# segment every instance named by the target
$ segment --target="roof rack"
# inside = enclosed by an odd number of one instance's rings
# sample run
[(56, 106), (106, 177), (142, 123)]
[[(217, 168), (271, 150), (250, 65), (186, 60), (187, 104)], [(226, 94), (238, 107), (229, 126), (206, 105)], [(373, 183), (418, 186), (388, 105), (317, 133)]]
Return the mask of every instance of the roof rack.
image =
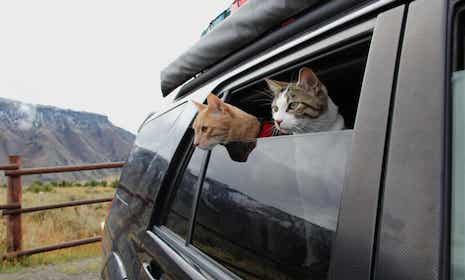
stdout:
[[(163, 96), (167, 96), (175, 89), (182, 86), (176, 97), (182, 96), (201, 86), (213, 78), (235, 67), (269, 48), (283, 43), (294, 36), (321, 22), (344, 12), (357, 8), (375, 0), (348, 0), (336, 1), (314, 0), (270, 0), (266, 1), (256, 0), (249, 0), (246, 5), (233, 14), (225, 21), (207, 34), (192, 47), (165, 68), (161, 73), (161, 87)], [(291, 17), (296, 18), (289, 24), (282, 27), (281, 23), (288, 22)]]

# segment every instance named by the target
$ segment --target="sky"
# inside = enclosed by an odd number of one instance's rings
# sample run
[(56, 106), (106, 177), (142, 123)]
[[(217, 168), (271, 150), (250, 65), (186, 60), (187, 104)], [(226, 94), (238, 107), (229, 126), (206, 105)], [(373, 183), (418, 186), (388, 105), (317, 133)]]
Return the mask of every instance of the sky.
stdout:
[(192, 1), (180, 0), (158, 1), (132, 1), (82, 0), (78, 1), (60, 0), (22, 0), (14, 1), (0, 0), (0, 97), (12, 99), (28, 103), (50, 105), (68, 109), (105, 114), (116, 125), (134, 132), (149, 113), (158, 109), (162, 99), (159, 76), (162, 69), (198, 40), (201, 32), (211, 20), (227, 7), (232, 0), (214, 0)]

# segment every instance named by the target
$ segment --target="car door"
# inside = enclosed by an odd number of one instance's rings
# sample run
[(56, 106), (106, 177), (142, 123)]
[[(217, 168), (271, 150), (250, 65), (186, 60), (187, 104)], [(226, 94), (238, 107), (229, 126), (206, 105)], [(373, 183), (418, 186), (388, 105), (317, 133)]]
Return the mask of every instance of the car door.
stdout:
[[(307, 39), (283, 53), (218, 80), (212, 91), (223, 93), (227, 97), (230, 93), (254, 84), (269, 76), (278, 75), (306, 63), (318, 63), (318, 59), (364, 42), (369, 46), (365, 70), (360, 78), (361, 89), (355, 105), (356, 115), (349, 130), (332, 134), (295, 138), (258, 139), (249, 158), (242, 164), (230, 159), (231, 153), (222, 147), (207, 153), (192, 147), (192, 131), (185, 132), (171, 162), (158, 195), (149, 228), (132, 236), (134, 242), (139, 245), (140, 279), (162, 278), (181, 279), (272, 279), (281, 275), (286, 279), (300, 279), (305, 276), (321, 279), (328, 277), (332, 279), (370, 279), (374, 260), (380, 189), (383, 178), (387, 132), (392, 99), (406, 10), (403, 4), (386, 11), (386, 7), (375, 4), (366, 7), (356, 14), (343, 17), (331, 28), (310, 32)], [(326, 157), (311, 148), (320, 147), (320, 152), (338, 146), (331, 152), (347, 153), (337, 168), (342, 176), (341, 188), (330, 200), (329, 217), (317, 222), (299, 210), (314, 205), (302, 198), (313, 195), (303, 195), (304, 188), (297, 182), (309, 174), (307, 169), (299, 167), (315, 164), (311, 159), (292, 152), (302, 150), (321, 158), (321, 163), (337, 156)], [(278, 179), (269, 181), (269, 177), (256, 178), (256, 174), (270, 174), (266, 167), (279, 171), (277, 158), (281, 158), (287, 163), (281, 169), (282, 179), (291, 174), (294, 179), (284, 180), (281, 186), (288, 187), (287, 195), (271, 188), (267, 197), (259, 192), (267, 185), (274, 185)], [(250, 186), (240, 191), (234, 188), (237, 179)], [(270, 152), (281, 147), (283, 151), (274, 159), (270, 158)], [(202, 227), (214, 235), (202, 239)], [(311, 256), (326, 262), (312, 262)], [(293, 209), (292, 198), (297, 203)], [(247, 267), (259, 267), (253, 271)], [(343, 92), (338, 97), (344, 99)]]

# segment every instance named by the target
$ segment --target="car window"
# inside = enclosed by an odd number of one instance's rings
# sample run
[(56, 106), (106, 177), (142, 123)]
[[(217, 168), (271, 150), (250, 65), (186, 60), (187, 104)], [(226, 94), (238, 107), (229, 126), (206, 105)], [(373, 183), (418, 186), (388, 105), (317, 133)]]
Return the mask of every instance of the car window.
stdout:
[(451, 275), (453, 280), (465, 279), (465, 179), (465, 81), (465, 74), (463, 61), (465, 34), (463, 31), (464, 15), (459, 15), (457, 23), (458, 32), (455, 40), (456, 52), (454, 55), (455, 67), (452, 77), (452, 118), (452, 191), (452, 219), (451, 254)]
[(164, 225), (171, 230), (186, 240), (189, 226), (189, 221), (191, 214), (196, 187), (199, 175), (200, 175), (201, 167), (206, 152), (197, 148), (191, 155), (188, 166), (182, 171), (183, 173), (173, 190), (173, 194), (170, 200), (168, 213), (165, 219)]
[(332, 238), (336, 229), (339, 203), (345, 174), (345, 164), (349, 155), (351, 144), (352, 130), (334, 132), (282, 137), (257, 141), (246, 162), (231, 161), (227, 149), (222, 146), (215, 147), (212, 152), (199, 203), (192, 244), (243, 278), (270, 279), (309, 279), (324, 279), (328, 269)]
[[(229, 143), (223, 146), (219, 145), (212, 150), (201, 192), (195, 219), (192, 240), (194, 246), (220, 264), (244, 279), (326, 279), (330, 261), (332, 243), (337, 227), (340, 200), (343, 187), (347, 160), (350, 156), (353, 131), (358, 103), (371, 38), (363, 38), (326, 56), (296, 65), (269, 77), (277, 81), (296, 81), (299, 72), (304, 66), (312, 70), (327, 89), (331, 99), (338, 108), (340, 115), (344, 118), (345, 128), (338, 130), (260, 138), (253, 141)], [(226, 101), (265, 122), (272, 121), (270, 100), (262, 95), (267, 89), (266, 81), (259, 81), (231, 92), (226, 97)]]
[(140, 192), (146, 185), (150, 184), (153, 175), (168, 165), (167, 160), (158, 154), (162, 144), (165, 144), (170, 135), (176, 121), (184, 110), (184, 105), (181, 105), (169, 111), (146, 123), (141, 129), (136, 139), (120, 178), (120, 185), (124, 188), (133, 192)]

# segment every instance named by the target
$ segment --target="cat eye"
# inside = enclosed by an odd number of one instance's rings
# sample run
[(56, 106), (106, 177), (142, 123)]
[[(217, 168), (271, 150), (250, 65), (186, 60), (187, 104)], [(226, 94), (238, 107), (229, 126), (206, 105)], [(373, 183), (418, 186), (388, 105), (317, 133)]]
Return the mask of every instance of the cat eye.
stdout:
[(299, 103), (297, 102), (293, 102), (288, 105), (288, 111), (289, 109), (292, 110), (296, 109)]
[(277, 106), (273, 106), (272, 108), (273, 112), (278, 112), (278, 107)]
[(202, 126), (201, 129), (202, 132), (206, 132), (208, 128), (207, 126)]

